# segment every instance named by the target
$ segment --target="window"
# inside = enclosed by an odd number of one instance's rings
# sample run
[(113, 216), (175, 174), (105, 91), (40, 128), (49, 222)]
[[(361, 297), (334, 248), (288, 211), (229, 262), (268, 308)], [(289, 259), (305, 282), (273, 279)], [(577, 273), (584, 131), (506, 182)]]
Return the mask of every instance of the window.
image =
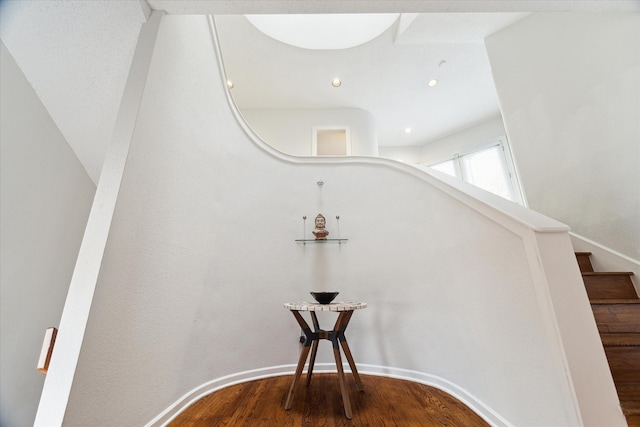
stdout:
[(460, 178), (483, 189), (520, 204), (524, 203), (508, 148), (504, 141), (498, 140), (497, 142), (474, 151), (455, 155), (449, 159), (428, 166), (432, 168), (452, 176)]
[(447, 174), (451, 176), (456, 177), (458, 176), (455, 159), (451, 159), (429, 166), (432, 168)]
[(351, 149), (349, 127), (329, 126), (314, 126), (312, 129), (313, 133), (312, 144), (312, 155), (317, 156), (346, 156), (351, 155)]

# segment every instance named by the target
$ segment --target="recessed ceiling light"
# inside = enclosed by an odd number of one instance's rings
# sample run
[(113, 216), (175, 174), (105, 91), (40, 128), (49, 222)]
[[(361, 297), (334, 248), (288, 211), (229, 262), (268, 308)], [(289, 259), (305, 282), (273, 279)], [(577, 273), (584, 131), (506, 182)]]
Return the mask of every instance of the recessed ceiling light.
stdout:
[(408, 127), (404, 129), (404, 133), (406, 134), (410, 134), (412, 130), (410, 127)]
[(334, 87), (340, 87), (342, 83), (340, 79), (336, 78), (332, 80), (331, 85)]
[(227, 85), (229, 89), (233, 89), (234, 88), (234, 84), (231, 80), (227, 80)]
[(433, 87), (437, 85), (438, 84), (438, 80), (434, 79), (430, 79), (432, 80), (429, 80), (427, 84), (429, 87)]

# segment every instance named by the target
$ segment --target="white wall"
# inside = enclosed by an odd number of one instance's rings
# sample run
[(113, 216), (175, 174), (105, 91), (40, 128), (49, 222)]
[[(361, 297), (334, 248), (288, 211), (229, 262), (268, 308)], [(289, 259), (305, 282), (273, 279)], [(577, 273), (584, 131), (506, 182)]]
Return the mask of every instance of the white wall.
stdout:
[[(356, 314), (349, 329), (350, 343), (357, 362), (364, 366), (408, 370), (408, 375), (433, 377), (499, 425), (579, 425), (580, 417), (569, 377), (576, 372), (564, 356), (548, 288), (544, 261), (533, 242), (544, 230), (563, 233), (564, 226), (480, 191), (481, 195), (504, 207), (496, 210), (413, 168), (380, 159), (357, 158), (301, 160), (282, 155), (248, 138), (236, 121), (225, 100), (226, 88), (222, 78), (215, 79), (217, 64), (205, 17), (166, 16), (162, 21), (130, 151), (66, 415), (65, 425), (142, 425), (204, 383), (243, 372), (288, 366), (291, 371), (298, 355), (298, 327), (281, 303), (308, 298), (310, 290), (339, 289), (342, 298), (366, 300), (370, 308)], [(340, 214), (340, 236), (351, 239), (345, 245), (298, 245), (293, 241), (302, 235), (302, 216), (311, 217), (320, 212), (331, 219)], [(594, 324), (583, 326), (570, 335), (584, 354), (598, 356), (581, 358), (587, 371), (609, 375)], [(611, 399), (615, 394), (610, 377), (604, 387), (590, 387), (594, 410), (607, 425), (624, 425), (622, 415)], [(584, 299), (571, 318), (583, 320), (589, 309), (577, 269), (560, 262), (564, 292)], [(507, 207), (539, 224), (540, 232), (502, 212)], [(328, 222), (329, 232), (338, 230), (334, 220)], [(325, 350), (318, 362), (331, 361)], [(566, 244), (567, 232), (555, 236)], [(571, 256), (567, 243), (562, 253)]]
[(420, 153), (422, 149), (422, 146), (379, 146), (379, 156), (385, 158), (403, 162), (410, 164), (416, 164), (420, 163), (421, 157)]
[(640, 13), (557, 13), (553, 14), (535, 14), (488, 38), (486, 44), (506, 128), (530, 207), (570, 225), (575, 233), (636, 260), (640, 260), (640, 42)]
[(501, 116), (470, 127), (464, 130), (441, 139), (429, 142), (419, 146), (405, 146), (395, 147), (389, 146), (379, 147), (380, 156), (409, 163), (426, 164), (430, 164), (451, 158), (454, 154), (458, 154), (470, 151), (478, 147), (496, 140), (506, 134)]
[(0, 426), (29, 426), (33, 424), (45, 376), (36, 369), (45, 329), (58, 324), (95, 189), (89, 177), (20, 70), (3, 43), (0, 52), (1, 79), (0, 130), (1, 153), (0, 206), (1, 247), (0, 252), (0, 379)]
[(423, 145), (421, 152), (421, 163), (429, 164), (444, 160), (451, 158), (453, 154), (459, 154), (471, 151), (478, 148), (495, 141), (506, 135), (503, 122), (501, 116), (495, 118), (471, 127), (462, 131), (433, 142)]
[(338, 108), (334, 109), (242, 109), (242, 114), (245, 120), (257, 135), (278, 150), (289, 155), (302, 156), (312, 156), (312, 126), (349, 126), (351, 141), (351, 154), (358, 156), (374, 156), (378, 154), (377, 141), (374, 118), (370, 113), (364, 110), (351, 108)]

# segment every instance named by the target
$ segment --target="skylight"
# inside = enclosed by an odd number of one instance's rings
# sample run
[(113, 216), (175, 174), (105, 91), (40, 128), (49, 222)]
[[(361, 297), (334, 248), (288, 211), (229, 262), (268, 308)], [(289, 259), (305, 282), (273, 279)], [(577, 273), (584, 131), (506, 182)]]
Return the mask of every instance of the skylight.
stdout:
[(307, 49), (344, 49), (357, 46), (372, 40), (389, 28), (398, 18), (399, 14), (288, 14), (286, 15), (246, 15), (247, 19), (259, 30), (270, 37), (287, 44)]

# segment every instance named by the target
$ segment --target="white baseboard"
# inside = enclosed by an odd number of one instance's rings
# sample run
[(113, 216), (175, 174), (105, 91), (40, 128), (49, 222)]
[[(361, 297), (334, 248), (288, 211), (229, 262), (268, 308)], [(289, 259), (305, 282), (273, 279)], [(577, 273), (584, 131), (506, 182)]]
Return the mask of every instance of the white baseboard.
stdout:
[[(480, 416), (492, 426), (501, 427), (512, 427), (510, 423), (469, 392), (455, 384), (441, 377), (417, 371), (374, 365), (358, 364), (358, 372), (364, 375), (374, 375), (407, 380), (431, 386), (444, 391), (462, 402)], [(291, 364), (256, 369), (229, 375), (212, 380), (201, 385), (188, 392), (144, 426), (153, 427), (165, 426), (192, 404), (207, 395), (226, 387), (243, 382), (283, 375), (292, 375), (295, 371), (295, 365)], [(314, 369), (315, 373), (336, 372), (335, 365), (328, 363), (317, 363)], [(345, 365), (345, 372), (350, 372), (349, 367)]]
[(573, 247), (576, 252), (592, 252), (591, 261), (595, 271), (607, 272), (608, 271), (617, 271), (632, 272), (635, 274), (631, 278), (637, 293), (640, 295), (640, 261), (633, 259), (610, 248), (606, 247), (588, 239), (570, 232), (570, 236)]

